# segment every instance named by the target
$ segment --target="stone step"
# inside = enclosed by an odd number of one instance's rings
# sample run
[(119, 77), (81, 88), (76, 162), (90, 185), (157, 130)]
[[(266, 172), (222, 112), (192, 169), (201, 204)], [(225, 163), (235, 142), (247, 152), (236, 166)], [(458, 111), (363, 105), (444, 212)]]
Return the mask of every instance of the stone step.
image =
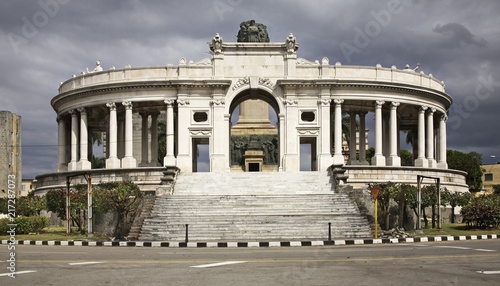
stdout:
[(327, 172), (276, 172), (274, 173), (181, 173), (176, 179), (173, 196), (157, 197), (155, 204), (142, 226), (140, 238), (152, 240), (183, 240), (185, 236), (185, 225), (189, 223), (189, 232), (191, 239), (201, 240), (240, 239), (284, 239), (325, 238), (328, 233), (328, 223), (331, 223), (332, 236), (347, 238), (372, 236), (367, 219), (360, 215), (357, 206), (353, 204), (346, 194), (335, 194)]

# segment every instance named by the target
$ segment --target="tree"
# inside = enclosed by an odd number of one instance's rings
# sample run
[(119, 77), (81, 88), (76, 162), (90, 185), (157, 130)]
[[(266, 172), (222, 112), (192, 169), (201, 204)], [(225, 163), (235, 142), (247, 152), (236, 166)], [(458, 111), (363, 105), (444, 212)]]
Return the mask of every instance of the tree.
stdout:
[(374, 147), (370, 147), (367, 151), (366, 149), (366, 159), (369, 163), (371, 166), (371, 159), (374, 157), (375, 153), (375, 149)]
[(122, 182), (118, 182), (102, 183), (96, 186), (97, 199), (98, 201), (96, 204), (99, 209), (113, 209), (118, 214), (118, 219), (114, 234), (122, 240), (124, 236), (129, 230), (136, 213), (141, 201), (143, 193), (142, 192), (137, 185), (129, 181), (124, 181)]
[[(84, 218), (86, 213), (87, 205), (87, 185), (75, 185), (70, 191), (70, 220), (78, 226), (78, 231), (83, 234), (84, 232)], [(66, 191), (61, 189), (57, 190), (52, 190), (46, 193), (46, 200), (47, 210), (54, 212), (61, 219), (66, 220)]]
[(413, 166), (413, 154), (409, 151), (405, 149), (401, 149), (400, 151), (401, 165), (404, 166)]
[(475, 190), (478, 191), (482, 188), (482, 180), (483, 172), (481, 168), (482, 163), (481, 154), (474, 152), (467, 153), (463, 153), (459, 151), (451, 150), (447, 150), (447, 159), (448, 167), (451, 169), (461, 170), (467, 172), (466, 183), (471, 191)]
[(496, 184), (498, 185), (493, 185), (493, 193), (496, 194), (500, 194), (500, 185)]
[(443, 196), (443, 201), (451, 206), (451, 223), (455, 223), (455, 207), (459, 206), (463, 206), (467, 205), (470, 201), (472, 197), (470, 193), (466, 193), (452, 192), (445, 188), (442, 194)]
[(368, 185), (371, 188), (380, 188), (380, 192), (377, 200), (380, 207), (382, 211), (382, 214), (384, 218), (384, 226), (385, 230), (389, 230), (390, 224), (390, 202), (391, 198), (395, 197), (394, 193), (398, 191), (395, 184), (391, 182), (387, 183), (376, 183)]
[[(158, 157), (157, 159), (160, 164), (163, 165), (163, 160), (166, 155), (166, 122), (162, 120), (158, 120)], [(154, 158), (151, 159), (154, 160)]]

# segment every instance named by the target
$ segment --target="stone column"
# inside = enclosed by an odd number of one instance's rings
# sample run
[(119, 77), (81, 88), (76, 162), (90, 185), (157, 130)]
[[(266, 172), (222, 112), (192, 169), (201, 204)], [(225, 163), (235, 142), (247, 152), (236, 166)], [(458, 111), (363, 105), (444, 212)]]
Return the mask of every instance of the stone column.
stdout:
[(382, 105), (386, 102), (382, 101), (376, 101), (375, 104), (375, 154), (373, 158), (372, 159), (371, 164), (375, 166), (385, 166), (386, 160), (382, 153), (383, 146), (382, 145)]
[(366, 114), (368, 113), (363, 111), (359, 113), (359, 162), (357, 162), (361, 165), (368, 165), (368, 163), (366, 159)]
[(88, 137), (87, 120), (87, 116), (85, 108), (77, 108), (80, 113), (80, 160), (78, 161), (77, 168), (79, 170), (84, 170), (91, 169), (91, 163), (88, 159)]
[(125, 133), (124, 114), (120, 114), (119, 116), (117, 113), (117, 156), (119, 160), (123, 159), (125, 155)]
[(109, 156), (106, 162), (106, 168), (109, 169), (120, 168), (120, 161), (117, 156), (117, 129), (118, 131), (117, 120), (116, 105), (114, 102), (110, 102), (105, 105), (110, 109), (109, 122), (109, 132), (108, 136), (109, 148)]
[(342, 118), (342, 103), (345, 101), (342, 99), (336, 99), (334, 100), (335, 106), (335, 115), (334, 138), (334, 142), (335, 144), (334, 149), (333, 164), (338, 165), (344, 165), (344, 158), (342, 154)]
[(436, 168), (436, 162), (434, 156), (434, 120), (433, 115), (436, 110), (437, 109), (431, 108), (433, 109), (429, 109), (427, 116), (428, 116), (427, 121), (427, 153), (428, 167), (431, 168)]
[(438, 168), (446, 169), (448, 168), (447, 161), (447, 135), (446, 128), (447, 114), (442, 114), (440, 120), (439, 133), (440, 131), (439, 142), (440, 142), (439, 147), (440, 152), (439, 153), (439, 159), (437, 165)]
[(398, 154), (398, 132), (397, 111), (397, 107), (401, 104), (398, 102), (391, 102), (390, 116), (389, 129), (390, 143), (389, 158), (387, 158), (387, 165), (397, 167), (401, 166), (401, 160)]
[(66, 133), (66, 123), (65, 119), (61, 116), (58, 116), (57, 120), (58, 124), (58, 161), (57, 172), (63, 172), (68, 170), (66, 151), (67, 146), (66, 141), (67, 134)]
[(286, 139), (286, 134), (285, 115), (280, 113), (279, 115), (278, 113), (279, 123), (279, 152), (278, 157), (279, 163), (278, 161), (279, 167), (279, 171), (285, 171), (283, 164), (284, 158)]
[(132, 111), (133, 105), (131, 101), (121, 102), (125, 107), (125, 155), (122, 161), (122, 168), (136, 168), (137, 166), (136, 160), (133, 156), (133, 117), (132, 119), (133, 113)]
[(225, 106), (224, 93), (218, 89), (214, 89), (213, 94), (214, 99), (210, 101), (212, 114), (212, 122), (213, 130), (209, 140), (210, 148), (210, 172), (223, 172), (227, 171), (226, 159), (229, 154), (227, 154), (229, 149), (229, 130), (226, 129), (227, 125), (225, 118), (224, 110)]
[(356, 153), (357, 150), (356, 145), (357, 145), (356, 138), (356, 112), (352, 111), (350, 113), (349, 111), (350, 119), (350, 129), (349, 156), (348, 165), (355, 165), (357, 164)]
[(164, 166), (176, 166), (176, 159), (174, 155), (174, 122), (173, 105), (176, 100), (171, 99), (163, 101), (167, 105), (166, 116), (166, 155), (164, 159)]
[(331, 136), (330, 123), (330, 108), (331, 100), (329, 97), (329, 88), (322, 91), (323, 98), (318, 102), (319, 104), (321, 120), (320, 121), (320, 144), (318, 168), (319, 171), (325, 171), (332, 165), (333, 161), (331, 150), (331, 144), (330, 140)]
[(71, 115), (71, 160), (69, 164), (68, 165), (68, 171), (72, 171), (77, 170), (78, 154), (78, 115), (76, 111), (77, 110), (70, 110), (69, 112)]
[(148, 123), (149, 113), (147, 112), (140, 112), (139, 115), (140, 113), (142, 119), (141, 138), (141, 162), (138, 167), (144, 167), (148, 166), (149, 162), (149, 157), (148, 134), (149, 136), (148, 129)]
[(156, 167), (161, 165), (158, 161), (158, 115), (161, 114), (157, 111), (155, 111), (150, 113), (151, 115), (151, 159), (150, 166)]
[(425, 157), (425, 143), (426, 145), (425, 136), (425, 112), (429, 108), (425, 106), (421, 106), (419, 110), (418, 119), (418, 156), (416, 160), (415, 161), (415, 167), (422, 167), (426, 168), (428, 167), (428, 163), (426, 158)]

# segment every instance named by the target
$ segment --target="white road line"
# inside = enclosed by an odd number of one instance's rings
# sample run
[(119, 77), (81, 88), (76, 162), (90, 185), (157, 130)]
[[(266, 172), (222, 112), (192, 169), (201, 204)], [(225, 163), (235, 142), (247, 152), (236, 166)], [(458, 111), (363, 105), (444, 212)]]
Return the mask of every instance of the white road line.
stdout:
[(104, 262), (82, 262), (78, 263), (67, 263), (72, 266), (79, 265), (86, 265), (97, 264), (106, 263)]
[(0, 274), (0, 276), (6, 276), (14, 274), (15, 275), (21, 274), (32, 273), (36, 272), (38, 271), (29, 270), (27, 271), (21, 271), (17, 272), (5, 273)]
[(471, 250), (472, 248), (465, 247), (451, 246), (436, 246), (434, 247), (444, 248), (459, 249), (467, 250)]
[(198, 268), (202, 268), (213, 267), (225, 265), (236, 264), (241, 263), (245, 263), (248, 261), (227, 261), (229, 262), (224, 262), (218, 263), (208, 264), (192, 266), (190, 267)]
[(476, 271), (477, 273), (484, 274), (500, 274), (500, 271)]
[(477, 251), (481, 251), (490, 252), (494, 251), (496, 250), (486, 249), (473, 249)]

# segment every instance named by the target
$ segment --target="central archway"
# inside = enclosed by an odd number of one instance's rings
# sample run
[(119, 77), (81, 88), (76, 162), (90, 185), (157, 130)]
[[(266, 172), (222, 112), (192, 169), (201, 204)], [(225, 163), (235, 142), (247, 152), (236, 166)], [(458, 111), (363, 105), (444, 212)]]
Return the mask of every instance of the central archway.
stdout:
[[(230, 120), (229, 133), (229, 161), (231, 172), (274, 172), (279, 171), (281, 158), (279, 117), (280, 111), (280, 105), (274, 96), (265, 90), (257, 89), (248, 89), (239, 93), (233, 98), (229, 107)], [(235, 120), (236, 115), (238, 120)]]

